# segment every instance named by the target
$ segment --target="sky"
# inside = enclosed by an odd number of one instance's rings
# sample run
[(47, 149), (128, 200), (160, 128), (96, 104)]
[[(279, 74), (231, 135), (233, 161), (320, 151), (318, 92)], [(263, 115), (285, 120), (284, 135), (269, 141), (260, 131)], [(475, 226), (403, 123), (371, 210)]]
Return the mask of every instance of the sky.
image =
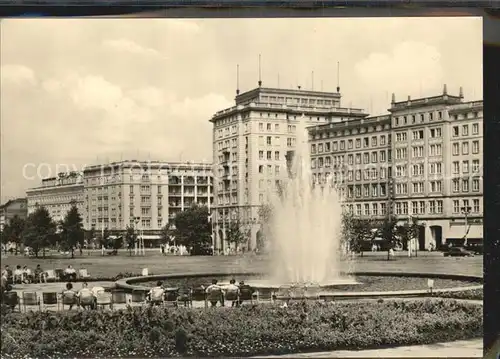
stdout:
[(392, 93), (400, 100), (440, 94), (446, 82), (449, 94), (457, 94), (462, 85), (466, 101), (482, 99), (482, 23), (480, 18), (437, 18), (205, 19), (3, 19), (0, 25), (1, 202), (25, 195), (25, 189), (40, 186), (41, 179), (65, 170), (80, 170), (86, 165), (126, 159), (212, 162), (212, 124), (208, 121), (215, 112), (234, 105), (237, 63), (240, 69), (240, 91), (245, 92), (257, 86), (260, 53), (263, 87), (297, 88), (334, 91), (337, 84), (337, 62), (340, 63), (340, 83), (343, 107), (362, 108), (374, 115), (387, 113)]

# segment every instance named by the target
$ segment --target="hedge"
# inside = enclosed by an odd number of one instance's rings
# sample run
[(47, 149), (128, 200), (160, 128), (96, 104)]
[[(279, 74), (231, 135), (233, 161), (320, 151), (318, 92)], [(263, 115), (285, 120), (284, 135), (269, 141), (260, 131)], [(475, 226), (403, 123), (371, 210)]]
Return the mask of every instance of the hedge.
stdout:
[(1, 348), (2, 358), (120, 357), (221, 356), (251, 356), (267, 354), (275, 355), (298, 352), (334, 350), (354, 350), (468, 339), (482, 336), (483, 319), (481, 307), (452, 300), (428, 299), (420, 301), (395, 301), (339, 303), (309, 302), (292, 303), (286, 309), (276, 305), (250, 305), (237, 308), (194, 309), (190, 308), (136, 307), (115, 311), (94, 311), (2, 313)]
[(483, 300), (484, 298), (484, 294), (483, 289), (470, 289), (472, 290), (468, 290), (453, 292), (444, 292), (437, 294), (438, 297), (445, 298), (455, 299), (470, 300)]

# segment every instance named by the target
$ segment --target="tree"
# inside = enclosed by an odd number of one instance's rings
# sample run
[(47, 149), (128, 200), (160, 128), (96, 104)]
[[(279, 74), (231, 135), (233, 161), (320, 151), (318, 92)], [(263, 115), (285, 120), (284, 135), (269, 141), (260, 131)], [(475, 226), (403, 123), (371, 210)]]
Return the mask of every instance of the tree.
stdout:
[(161, 229), (160, 237), (161, 235), (161, 243), (164, 245), (170, 242), (173, 235), (174, 235), (174, 231), (171, 227), (171, 225), (172, 224), (168, 223)]
[(15, 252), (17, 256), (20, 246), (22, 242), (22, 234), (24, 230), (25, 226), (25, 221), (17, 215), (15, 215), (4, 228), (2, 235), (2, 240), (5, 244), (10, 242), (15, 244)]
[(91, 227), (91, 229), (87, 231), (86, 232), (86, 242), (89, 248), (91, 245), (91, 243), (93, 243), (95, 235), (95, 228), (93, 227)]
[(24, 244), (31, 247), (37, 258), (41, 249), (43, 252), (43, 257), (45, 257), (45, 249), (52, 244), (54, 244), (56, 239), (56, 225), (52, 220), (47, 210), (43, 206), (37, 208), (34, 212), (29, 215), (23, 232)]
[(71, 250), (71, 258), (74, 258), (74, 250), (79, 246), (83, 246), (84, 242), (85, 232), (83, 228), (83, 222), (82, 218), (79, 213), (77, 208), (76, 203), (72, 203), (71, 207), (66, 214), (61, 224), (61, 230), (60, 237), (62, 240), (62, 247), (67, 250)]
[(364, 243), (372, 241), (374, 236), (373, 233), (373, 222), (368, 219), (354, 218), (350, 218), (351, 225), (349, 225), (350, 233), (349, 232), (350, 237), (348, 241), (350, 249), (355, 252), (363, 254)]
[(393, 216), (387, 216), (382, 222), (380, 228), (381, 235), (384, 240), (387, 244), (387, 249), (388, 253), (387, 256), (387, 260), (390, 260), (390, 249), (394, 250), (397, 245), (401, 243), (400, 239), (397, 232), (397, 219)]
[(175, 228), (174, 233), (177, 243), (185, 246), (188, 248), (192, 248), (192, 253), (207, 253), (211, 245), (211, 226), (207, 219), (209, 215), (208, 209), (204, 206), (194, 205), (194, 206), (176, 214), (174, 221)]
[(125, 238), (127, 245), (127, 249), (129, 250), (129, 254), (131, 257), (132, 253), (132, 249), (135, 247), (137, 238), (136, 237), (136, 233), (134, 227), (130, 226), (128, 226), (126, 230)]
[(417, 217), (412, 217), (402, 225), (398, 226), (398, 234), (404, 247), (408, 249), (409, 253), (411, 253), (410, 243), (415, 239), (418, 239), (420, 231), (420, 225)]
[(248, 242), (248, 231), (244, 229), (239, 220), (235, 220), (237, 221), (231, 221), (226, 229), (226, 238), (228, 242), (233, 243), (235, 244), (236, 250), (238, 249), (240, 245)]
[(108, 228), (104, 228), (100, 240), (101, 249), (104, 245), (105, 248), (111, 247), (110, 241), (109, 240), (110, 234)]

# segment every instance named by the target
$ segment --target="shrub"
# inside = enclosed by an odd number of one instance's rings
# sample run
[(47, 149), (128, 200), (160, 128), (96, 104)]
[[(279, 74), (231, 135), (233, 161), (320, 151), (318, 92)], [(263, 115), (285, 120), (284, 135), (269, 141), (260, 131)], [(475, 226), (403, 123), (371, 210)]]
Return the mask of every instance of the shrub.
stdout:
[(482, 307), (450, 300), (428, 299), (421, 301), (398, 301), (343, 303), (298, 302), (290, 304), (287, 308), (271, 305), (250, 305), (239, 308), (194, 309), (190, 308), (137, 307), (116, 311), (102, 311), (7, 313), (2, 318), (1, 332), (2, 358), (110, 357), (223, 356), (249, 356), (267, 354), (284, 354), (303, 351), (379, 348), (385, 346), (420, 344), (480, 337), (482, 333)]

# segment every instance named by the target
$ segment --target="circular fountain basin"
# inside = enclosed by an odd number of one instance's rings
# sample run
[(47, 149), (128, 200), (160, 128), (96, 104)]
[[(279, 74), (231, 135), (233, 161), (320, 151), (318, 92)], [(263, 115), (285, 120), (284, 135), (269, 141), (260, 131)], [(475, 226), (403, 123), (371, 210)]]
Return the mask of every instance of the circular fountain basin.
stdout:
[(394, 297), (408, 297), (429, 296), (431, 291), (428, 287), (428, 279), (434, 279), (433, 294), (446, 293), (482, 289), (482, 277), (429, 273), (416, 273), (358, 272), (347, 275), (343, 278), (326, 283), (319, 284), (311, 283), (278, 283), (264, 279), (262, 274), (252, 273), (236, 273), (218, 274), (196, 273), (161, 275), (154, 275), (121, 279), (115, 283), (117, 287), (127, 291), (148, 291), (158, 280), (165, 281), (168, 286), (178, 286), (197, 287), (201, 285), (209, 285), (213, 278), (218, 279), (220, 285), (229, 284), (229, 279), (234, 278), (238, 283), (241, 279), (257, 290), (262, 297), (281, 293), (286, 296), (291, 293), (299, 297), (330, 300)]

